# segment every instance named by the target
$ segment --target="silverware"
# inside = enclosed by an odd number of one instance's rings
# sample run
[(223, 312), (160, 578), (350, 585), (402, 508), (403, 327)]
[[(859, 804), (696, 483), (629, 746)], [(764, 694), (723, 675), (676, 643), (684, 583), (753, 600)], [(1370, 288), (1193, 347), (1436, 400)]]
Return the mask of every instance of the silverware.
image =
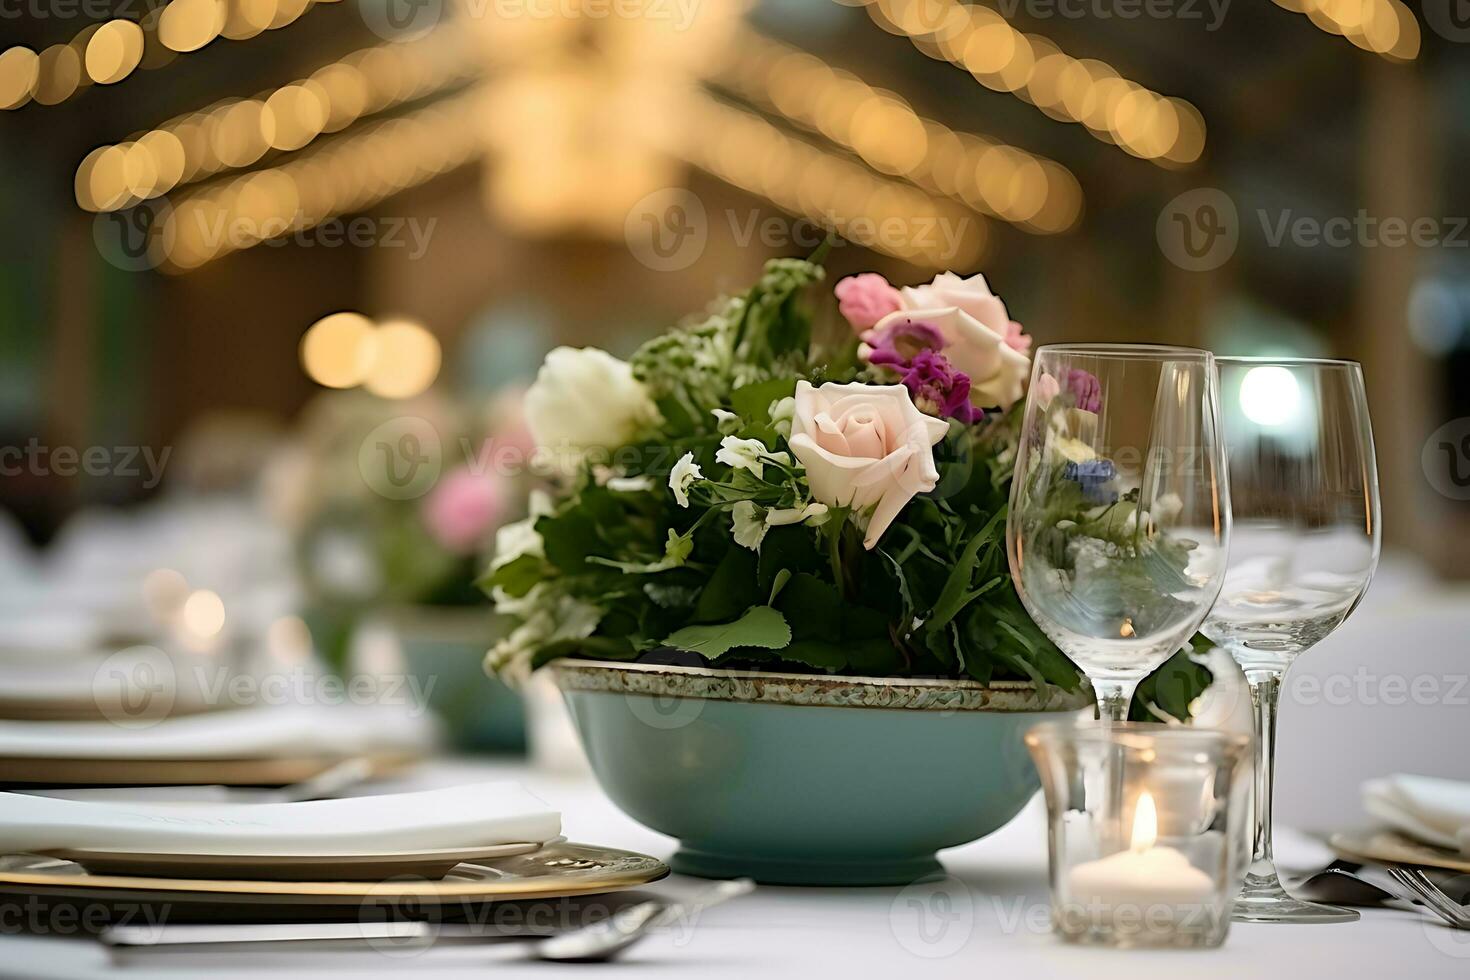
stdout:
[[(755, 884), (748, 878), (718, 883), (681, 902), (651, 900), (628, 906), (597, 922), (550, 937), (516, 937), (509, 944), (496, 943), (496, 950), (512, 949), (520, 957), (559, 962), (593, 962), (610, 960), (658, 929), (697, 915), (706, 909), (753, 890)], [(98, 939), (112, 947), (165, 947), (314, 941), (381, 940), (433, 943), (443, 928), (427, 922), (394, 922), (372, 923), (342, 923), (137, 926), (116, 926), (103, 930)], [(492, 941), (507, 938), (501, 935), (482, 937)]]
[(87, 788), (62, 790), (22, 789), (23, 794), (86, 802), (93, 801), (151, 803), (279, 803), (302, 802), (327, 798), (369, 778), (373, 770), (372, 761), (364, 757), (352, 757), (337, 763), (305, 780), (271, 789), (225, 786), (158, 786)]
[(668, 903), (656, 901), (645, 902), (617, 912), (598, 923), (540, 941), (532, 947), (531, 954), (536, 959), (559, 962), (597, 962), (611, 959), (658, 928), (695, 915), (710, 907), (754, 890), (754, 882), (749, 879), (736, 879), (717, 884), (698, 893), (689, 901)]
[(1422, 904), (1454, 928), (1470, 930), (1470, 911), (1452, 899), (1444, 892), (1421, 870), (1399, 866), (1390, 866), (1387, 871), (1394, 880), (1409, 889), (1418, 896)]

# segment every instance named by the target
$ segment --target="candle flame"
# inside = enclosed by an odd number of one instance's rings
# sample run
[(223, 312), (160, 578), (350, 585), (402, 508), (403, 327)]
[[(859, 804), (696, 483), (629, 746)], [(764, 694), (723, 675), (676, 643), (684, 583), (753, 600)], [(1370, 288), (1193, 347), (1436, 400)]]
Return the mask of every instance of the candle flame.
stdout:
[(1157, 839), (1157, 814), (1155, 802), (1149, 792), (1145, 791), (1140, 795), (1136, 804), (1131, 840), (1131, 851), (1140, 853), (1151, 848)]

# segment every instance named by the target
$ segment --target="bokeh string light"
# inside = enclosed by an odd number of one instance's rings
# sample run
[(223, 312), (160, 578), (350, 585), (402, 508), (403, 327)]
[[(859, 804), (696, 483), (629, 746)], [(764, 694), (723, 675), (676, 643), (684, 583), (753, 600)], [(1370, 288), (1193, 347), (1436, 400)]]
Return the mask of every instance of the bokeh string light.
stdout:
[(412, 42), (384, 44), (360, 50), (328, 64), (305, 78), (248, 99), (228, 99), (177, 117), (133, 139), (96, 148), (79, 165), (74, 181), (77, 204), (90, 211), (117, 211), (223, 172), (251, 166), (273, 151), (299, 151), (324, 134), (338, 132), (364, 118), (450, 88), (476, 76), (481, 69), (469, 41), (462, 33), (445, 31)]
[(1277, 5), (1287, 10), (1306, 15), (1316, 26), (1329, 33), (1342, 36), (1358, 47), (1394, 61), (1405, 62), (1414, 60), (1420, 51), (1421, 34), (1418, 22), (1411, 10), (1400, 0), (1273, 0)]
[[(68, 42), (51, 46), (39, 55), (19, 45), (0, 52), (0, 110), (20, 108), (33, 100), (39, 105), (55, 105), (70, 99), (93, 84), (115, 85), (139, 70), (163, 67), (178, 54), (200, 50), (218, 38), (244, 40), (292, 24), (315, 5), (340, 0), (170, 0), (165, 5), (150, 9), (138, 20), (119, 17), (84, 28)], [(11, 84), (23, 79), (18, 68), (28, 64), (31, 78), (23, 87)]]
[(986, 87), (1018, 96), (1054, 119), (1083, 125), (1098, 139), (1115, 144), (1128, 153), (1166, 167), (1194, 163), (1205, 149), (1205, 124), (1196, 107), (1181, 99), (1165, 96), (1120, 76), (1116, 69), (1099, 60), (1074, 58), (1040, 35), (1020, 32), (992, 9), (948, 0), (837, 0), (850, 5), (864, 6), (879, 27), (906, 38), (927, 55), (963, 68)]
[(308, 229), (338, 215), (360, 211), (400, 191), (416, 186), (478, 157), (483, 150), (477, 130), (481, 101), (478, 92), (471, 90), (395, 118), (372, 122), (353, 132), (334, 136), (278, 165), (244, 173), (184, 195), (166, 212), (161, 229), (149, 244), (164, 271), (179, 272), (194, 268), (228, 253)]
[(979, 263), (987, 246), (987, 222), (982, 216), (900, 182), (876, 176), (860, 164), (828, 152), (785, 133), (760, 116), (704, 95), (691, 98), (679, 138), (668, 149), (692, 164), (737, 187), (767, 199), (792, 214), (802, 215), (858, 244), (930, 268), (969, 268)]
[(342, 311), (319, 319), (303, 336), (300, 349), (302, 367), (310, 378), (319, 384), (338, 389), (361, 387), (380, 397), (391, 399), (408, 399), (426, 391), (437, 378), (442, 362), (442, 351), (437, 338), (419, 322), (405, 319), (393, 319), (377, 324), (358, 312)]
[(851, 151), (878, 172), (902, 177), (927, 191), (952, 197), (983, 213), (998, 217), (1031, 231), (1053, 233), (1073, 227), (1080, 216), (1083, 196), (1075, 176), (1061, 164), (979, 135), (957, 131), (918, 115), (899, 94), (876, 88), (804, 51), (746, 30), (736, 41), (737, 57), (713, 79), (716, 84)]

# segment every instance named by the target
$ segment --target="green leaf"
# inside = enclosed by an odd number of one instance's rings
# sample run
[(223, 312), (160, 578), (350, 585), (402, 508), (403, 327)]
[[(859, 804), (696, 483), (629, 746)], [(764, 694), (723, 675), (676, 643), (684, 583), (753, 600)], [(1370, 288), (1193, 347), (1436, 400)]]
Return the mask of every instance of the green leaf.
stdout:
[(574, 574), (584, 571), (587, 558), (596, 553), (595, 549), (599, 542), (596, 523), (590, 514), (579, 507), (573, 507), (562, 514), (542, 517), (536, 521), (535, 529), (542, 537), (547, 560), (563, 572)]
[(931, 612), (931, 626), (941, 626), (947, 623), (972, 600), (992, 586), (988, 584), (977, 591), (968, 591), (974, 574), (980, 549), (994, 539), (995, 529), (1004, 512), (996, 512), (970, 540), (954, 566)]
[(841, 637), (842, 615), (842, 603), (836, 588), (824, 579), (809, 573), (800, 573), (793, 576), (781, 596), (779, 606), (793, 625), (793, 636), (798, 640), (818, 639), (832, 641)]
[(527, 594), (536, 584), (548, 578), (551, 570), (543, 559), (538, 556), (530, 554), (523, 554), (496, 569), (486, 571), (477, 581), (478, 586), (487, 593), (497, 587), (503, 590), (512, 597), (520, 598)]
[(769, 606), (754, 606), (733, 622), (715, 625), (688, 626), (673, 633), (664, 640), (665, 645), (699, 654), (714, 661), (735, 647), (758, 647), (768, 649), (782, 649), (791, 642), (791, 630), (780, 612)]
[(780, 652), (781, 659), (832, 672), (843, 670), (848, 666), (847, 654), (842, 644), (824, 640), (809, 639), (794, 641)]
[(756, 554), (742, 547), (731, 545), (700, 593), (692, 618), (694, 623), (714, 623), (728, 620), (759, 601), (760, 594), (756, 586)]
[(783, 589), (792, 576), (788, 569), (781, 569), (775, 576), (767, 602), (768, 605), (773, 605)]
[(759, 423), (770, 422), (769, 409), (772, 403), (784, 397), (793, 395), (797, 379), (793, 377), (787, 377), (768, 380), (740, 386), (731, 392), (732, 409), (743, 418)]

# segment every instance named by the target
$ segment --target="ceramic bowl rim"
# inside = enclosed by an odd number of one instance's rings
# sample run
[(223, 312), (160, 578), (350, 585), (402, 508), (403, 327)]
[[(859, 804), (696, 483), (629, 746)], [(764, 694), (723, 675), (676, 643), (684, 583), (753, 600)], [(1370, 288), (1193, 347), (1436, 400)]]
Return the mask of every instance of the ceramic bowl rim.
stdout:
[(1092, 692), (1085, 682), (1073, 693), (1049, 685), (1044, 699), (1029, 681), (995, 681), (988, 685), (969, 679), (812, 675), (787, 672), (722, 669), (710, 667), (638, 663), (567, 657), (549, 663), (561, 690), (685, 697), (706, 700), (812, 706), (949, 711), (1057, 713), (1082, 709), (1095, 703)]

